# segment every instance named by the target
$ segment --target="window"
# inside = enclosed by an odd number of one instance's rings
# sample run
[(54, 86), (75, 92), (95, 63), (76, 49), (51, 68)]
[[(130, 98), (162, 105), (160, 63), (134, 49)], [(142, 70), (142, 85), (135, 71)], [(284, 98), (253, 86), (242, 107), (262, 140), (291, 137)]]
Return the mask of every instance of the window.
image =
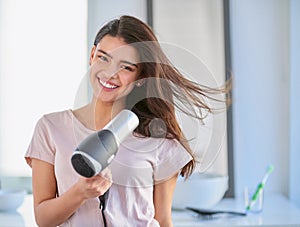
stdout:
[(82, 79), (85, 75), (87, 62), (87, 2), (83, 0), (76, 1), (68, 0), (61, 1), (57, 0), (48, 1), (30, 0), (25, 1), (19, 0), (0, 0), (0, 94), (0, 174), (1, 178), (30, 176), (31, 172), (23, 157), (31, 139), (35, 124), (42, 115), (49, 112), (58, 111), (72, 107), (75, 100), (75, 95)]

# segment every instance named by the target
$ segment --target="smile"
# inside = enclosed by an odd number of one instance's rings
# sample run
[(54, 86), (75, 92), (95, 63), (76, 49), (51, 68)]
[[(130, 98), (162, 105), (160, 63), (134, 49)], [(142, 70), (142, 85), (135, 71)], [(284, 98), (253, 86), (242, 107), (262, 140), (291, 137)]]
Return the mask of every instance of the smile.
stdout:
[(118, 86), (105, 81), (103, 81), (100, 79), (98, 79), (100, 83), (104, 88), (113, 89), (117, 88)]

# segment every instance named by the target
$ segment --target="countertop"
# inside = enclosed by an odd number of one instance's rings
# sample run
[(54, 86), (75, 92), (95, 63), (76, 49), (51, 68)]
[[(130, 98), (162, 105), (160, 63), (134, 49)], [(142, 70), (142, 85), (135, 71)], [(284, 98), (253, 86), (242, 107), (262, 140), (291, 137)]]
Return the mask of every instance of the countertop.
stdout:
[[(174, 227), (184, 226), (188, 227), (195, 226), (232, 226), (230, 227), (239, 226), (262, 226), (266, 227), (273, 226), (300, 226), (300, 208), (291, 203), (286, 197), (276, 194), (265, 195), (264, 200), (264, 208), (262, 212), (257, 214), (249, 214), (246, 216), (237, 216), (208, 218), (199, 217), (192, 212), (186, 211), (173, 211), (173, 219)], [(10, 213), (0, 212), (0, 227), (21, 227), (23, 226), (28, 227), (37, 227), (34, 218), (32, 200), (32, 195), (27, 195), (21, 207), (15, 212)], [(243, 201), (238, 199), (233, 199), (225, 198), (213, 209), (236, 211), (242, 211), (243, 207)]]
[[(174, 227), (185, 226), (210, 226), (222, 227), (226, 226), (235, 227), (242, 226), (240, 227), (251, 226), (262, 226), (266, 227), (275, 226), (279, 226), (283, 227), (288, 226), (300, 226), (300, 208), (290, 202), (287, 198), (282, 195), (278, 194), (268, 194), (264, 196), (263, 211), (259, 213), (249, 213), (245, 216), (223, 215), (207, 217), (209, 216), (200, 216), (192, 212), (183, 211), (173, 211), (173, 219)], [(238, 198), (234, 199), (230, 198), (225, 198), (215, 207), (212, 210), (232, 211), (243, 212), (244, 210), (244, 200)]]

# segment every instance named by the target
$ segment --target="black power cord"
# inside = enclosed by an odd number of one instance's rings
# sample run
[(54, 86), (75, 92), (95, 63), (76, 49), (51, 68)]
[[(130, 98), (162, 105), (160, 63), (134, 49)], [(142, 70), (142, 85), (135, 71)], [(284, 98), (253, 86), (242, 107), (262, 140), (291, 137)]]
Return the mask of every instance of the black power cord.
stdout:
[(107, 200), (107, 199), (109, 195), (109, 188), (103, 195), (99, 196), (100, 203), (99, 207), (101, 210), (103, 220), (104, 226), (105, 227), (107, 227), (107, 223), (106, 218), (104, 213), (107, 203), (106, 204)]

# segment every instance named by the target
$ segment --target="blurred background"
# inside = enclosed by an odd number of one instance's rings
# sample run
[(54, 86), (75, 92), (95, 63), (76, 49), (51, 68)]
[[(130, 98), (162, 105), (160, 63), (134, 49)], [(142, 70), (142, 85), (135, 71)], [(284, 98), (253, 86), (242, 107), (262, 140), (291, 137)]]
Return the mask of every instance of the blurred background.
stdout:
[[(0, 179), (3, 187), (23, 187), (31, 191), (30, 178), (31, 172), (23, 157), (30, 141), (37, 120), (45, 113), (73, 108), (76, 95), (79, 87), (83, 86), (86, 92), (79, 97), (84, 100), (88, 97), (89, 89), (84, 79), (88, 66), (88, 58), (96, 32), (105, 22), (124, 14), (136, 16), (150, 25), (161, 42), (166, 42), (186, 50), (202, 61), (219, 85), (232, 76), (233, 81), (232, 104), (228, 110), (224, 119), (226, 123), (226, 137), (215, 160), (207, 170), (229, 176), (229, 187), (226, 197), (234, 197), (242, 193), (245, 186), (255, 186), (261, 179), (268, 165), (273, 164), (275, 168), (264, 190), (284, 194), (300, 207), (300, 183), (299, 179), (300, 167), (298, 163), (300, 159), (300, 108), (299, 104), (300, 94), (300, 43), (300, 0), (294, 0), (163, 0), (114, 0), (110, 1), (96, 0), (63, 0), (42, 1), (36, 0), (0, 0)], [(185, 61), (178, 55), (176, 61)]]

